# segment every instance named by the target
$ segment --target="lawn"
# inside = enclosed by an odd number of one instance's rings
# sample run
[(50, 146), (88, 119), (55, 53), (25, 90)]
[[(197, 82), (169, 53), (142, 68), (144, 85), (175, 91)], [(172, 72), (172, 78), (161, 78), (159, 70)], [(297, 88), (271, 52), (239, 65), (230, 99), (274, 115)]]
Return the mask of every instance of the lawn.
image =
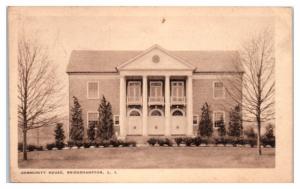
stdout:
[(19, 168), (90, 168), (96, 168), (100, 169), (107, 168), (271, 168), (275, 167), (275, 148), (263, 148), (263, 156), (258, 156), (256, 148), (238, 147), (135, 147), (130, 147), (126, 148), (103, 148), (67, 150), (39, 151), (28, 152), (29, 161), (22, 161), (22, 153), (19, 153)]

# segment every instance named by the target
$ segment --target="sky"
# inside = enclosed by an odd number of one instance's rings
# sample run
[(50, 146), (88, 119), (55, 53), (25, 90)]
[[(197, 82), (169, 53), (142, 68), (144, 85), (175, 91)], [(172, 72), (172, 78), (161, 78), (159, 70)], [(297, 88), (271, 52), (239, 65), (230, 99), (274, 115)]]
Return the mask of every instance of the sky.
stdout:
[[(72, 50), (145, 50), (154, 44), (158, 44), (168, 50), (236, 50), (240, 49), (242, 44), (252, 35), (273, 23), (272, 11), (267, 11), (264, 9), (235, 9), (231, 8), (225, 9), (218, 8), (214, 9), (200, 8), (150, 8), (119, 8), (121, 7), (109, 8), (53, 8), (50, 7), (46, 8), (22, 8), (10, 10), (11, 16), (16, 18), (19, 34), (25, 34), (35, 38), (44, 46), (48, 48), (50, 57), (55, 65), (58, 69), (58, 79), (64, 83), (66, 95), (68, 85), (68, 77), (66, 73), (66, 69)], [(68, 97), (66, 96), (65, 100), (66, 104), (65, 112), (68, 112)]]

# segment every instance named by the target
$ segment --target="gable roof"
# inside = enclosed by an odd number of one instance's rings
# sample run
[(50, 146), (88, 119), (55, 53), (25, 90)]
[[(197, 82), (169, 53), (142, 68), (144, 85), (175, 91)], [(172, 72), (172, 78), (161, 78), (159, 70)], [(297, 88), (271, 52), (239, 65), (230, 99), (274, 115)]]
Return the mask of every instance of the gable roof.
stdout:
[(154, 50), (158, 50), (164, 53), (170, 57), (173, 58), (174, 61), (178, 61), (187, 67), (188, 69), (195, 70), (196, 68), (195, 66), (182, 59), (181, 58), (176, 56), (175, 53), (169, 53), (172, 51), (168, 51), (165, 49), (156, 44), (154, 45), (148, 49), (140, 53), (136, 56), (121, 64), (117, 66), (117, 70), (119, 70), (125, 67), (141, 57), (146, 56), (146, 54)]
[[(67, 67), (67, 73), (106, 73), (117, 72), (117, 67), (133, 59), (145, 51), (111, 51), (103, 50), (99, 51), (85, 50), (74, 50), (71, 54), (68, 66)], [(239, 60), (239, 55), (237, 51), (167, 51), (169, 54), (179, 58), (185, 61), (195, 67), (195, 72), (241, 72), (243, 71), (242, 67), (238, 61), (236, 65), (233, 60)]]

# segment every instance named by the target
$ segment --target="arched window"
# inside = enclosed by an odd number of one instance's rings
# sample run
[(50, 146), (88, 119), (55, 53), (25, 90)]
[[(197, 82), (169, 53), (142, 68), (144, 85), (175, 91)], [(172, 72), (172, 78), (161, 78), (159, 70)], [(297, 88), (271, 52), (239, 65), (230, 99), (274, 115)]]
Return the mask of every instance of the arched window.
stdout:
[(150, 116), (163, 116), (163, 111), (159, 109), (154, 109), (150, 111)]
[(180, 109), (176, 109), (172, 111), (172, 116), (184, 116), (184, 111)]
[(133, 109), (129, 111), (128, 115), (131, 116), (141, 116), (141, 114), (140, 110), (137, 109)]

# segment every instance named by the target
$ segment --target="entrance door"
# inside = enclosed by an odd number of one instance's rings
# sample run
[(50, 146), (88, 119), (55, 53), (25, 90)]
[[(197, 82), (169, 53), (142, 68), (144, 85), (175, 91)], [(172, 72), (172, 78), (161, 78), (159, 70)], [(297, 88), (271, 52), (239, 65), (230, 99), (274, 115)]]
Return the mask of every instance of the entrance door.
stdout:
[(187, 122), (186, 117), (183, 110), (177, 109), (176, 109), (172, 112), (171, 123), (171, 134), (174, 135), (182, 135), (186, 134), (186, 129)]
[(134, 110), (129, 111), (128, 116), (128, 135), (142, 135), (142, 121), (141, 112), (139, 110), (135, 109), (132, 109)]

